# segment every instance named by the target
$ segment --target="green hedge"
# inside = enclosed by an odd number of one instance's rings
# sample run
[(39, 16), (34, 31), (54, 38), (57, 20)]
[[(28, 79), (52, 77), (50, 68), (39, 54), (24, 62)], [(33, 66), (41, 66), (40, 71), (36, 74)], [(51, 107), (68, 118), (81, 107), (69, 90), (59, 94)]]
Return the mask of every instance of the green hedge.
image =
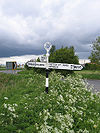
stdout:
[(87, 70), (100, 70), (100, 65), (94, 64), (86, 63), (84, 69)]

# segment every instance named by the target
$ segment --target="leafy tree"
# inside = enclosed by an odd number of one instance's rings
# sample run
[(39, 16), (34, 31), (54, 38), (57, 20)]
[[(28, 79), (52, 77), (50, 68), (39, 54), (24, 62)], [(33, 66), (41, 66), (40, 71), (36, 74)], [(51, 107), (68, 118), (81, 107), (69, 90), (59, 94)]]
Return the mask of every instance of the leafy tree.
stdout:
[(50, 54), (53, 54), (54, 53), (56, 49), (55, 45), (52, 45), (52, 48), (50, 50)]
[(76, 64), (80, 63), (78, 61), (78, 57), (75, 55), (75, 51), (73, 46), (69, 47), (71, 48), (65, 47), (66, 48), (61, 47), (63, 48), (57, 50), (52, 54), (50, 56), (50, 62), (64, 63)]
[(100, 64), (100, 35), (93, 44), (92, 49), (93, 47), (91, 54), (89, 58), (90, 59), (92, 63)]

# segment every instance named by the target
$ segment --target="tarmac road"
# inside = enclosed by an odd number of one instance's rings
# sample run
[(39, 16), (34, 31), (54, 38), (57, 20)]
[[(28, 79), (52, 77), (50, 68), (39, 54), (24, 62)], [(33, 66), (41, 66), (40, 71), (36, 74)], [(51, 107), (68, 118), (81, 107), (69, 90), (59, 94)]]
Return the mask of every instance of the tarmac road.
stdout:
[(93, 88), (93, 92), (100, 92), (100, 80), (87, 80), (87, 81), (90, 87), (91, 85)]
[(0, 72), (1, 72), (9, 74), (17, 74), (17, 72), (23, 71), (21, 70), (3, 70), (1, 71)]

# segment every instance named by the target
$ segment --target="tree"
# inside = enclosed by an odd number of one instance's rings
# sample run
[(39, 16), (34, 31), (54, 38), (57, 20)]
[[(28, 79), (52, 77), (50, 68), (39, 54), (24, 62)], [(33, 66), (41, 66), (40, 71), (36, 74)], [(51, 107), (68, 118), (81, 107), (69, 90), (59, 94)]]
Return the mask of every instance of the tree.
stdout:
[(79, 64), (78, 58), (75, 54), (75, 51), (73, 46), (69, 47), (71, 48), (65, 47), (66, 48), (61, 47), (63, 48), (57, 50), (52, 54), (50, 56), (50, 62), (54, 62), (57, 63), (55, 62), (60, 63), (66, 63), (75, 64)]
[(92, 50), (91, 54), (89, 58), (91, 60), (91, 64), (92, 63), (100, 64), (100, 35), (93, 44), (92, 49)]
[(55, 45), (52, 45), (52, 48), (50, 50), (50, 54), (53, 54), (54, 53), (56, 49)]

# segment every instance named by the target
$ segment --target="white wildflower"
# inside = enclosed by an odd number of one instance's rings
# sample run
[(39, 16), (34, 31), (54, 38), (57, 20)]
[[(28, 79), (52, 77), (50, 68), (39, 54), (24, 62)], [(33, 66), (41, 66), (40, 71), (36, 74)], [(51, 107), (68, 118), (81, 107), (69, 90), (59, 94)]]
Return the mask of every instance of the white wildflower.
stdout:
[(12, 114), (14, 118), (17, 118), (19, 116), (13, 113)]
[(42, 113), (40, 111), (39, 116), (42, 116)]
[(6, 114), (1, 113), (0, 115), (3, 116)]
[(15, 103), (16, 104), (12, 104), (17, 107), (18, 105)]
[(4, 97), (5, 100), (8, 100), (8, 97)]
[(60, 95), (58, 96), (58, 100), (63, 102), (64, 103), (65, 102), (63, 97), (64, 96)]
[(9, 106), (8, 109), (9, 111), (14, 112), (15, 112), (15, 111), (14, 107)]
[(64, 133), (56, 127), (55, 127), (53, 131), (55, 133)]
[(7, 104), (4, 103), (4, 108), (7, 108)]

